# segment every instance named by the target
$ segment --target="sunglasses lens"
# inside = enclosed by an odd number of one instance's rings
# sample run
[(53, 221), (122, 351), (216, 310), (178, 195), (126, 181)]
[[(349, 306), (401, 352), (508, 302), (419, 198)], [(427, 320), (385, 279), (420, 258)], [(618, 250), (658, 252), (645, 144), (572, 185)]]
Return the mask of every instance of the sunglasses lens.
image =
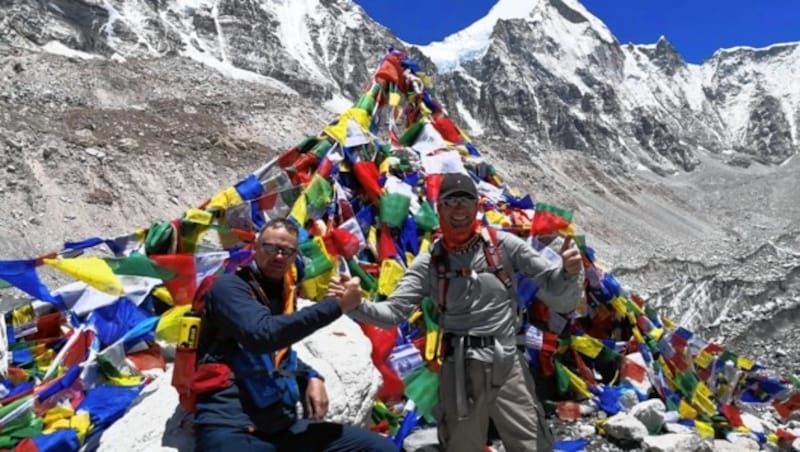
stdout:
[(293, 248), (289, 247), (285, 247), (270, 243), (262, 243), (262, 247), (264, 251), (271, 255), (275, 255), (280, 254), (286, 256), (290, 256), (292, 255), (297, 251)]
[(475, 200), (469, 197), (451, 197), (443, 199), (443, 203), (446, 207), (455, 208), (453, 207), (467, 206), (471, 205)]

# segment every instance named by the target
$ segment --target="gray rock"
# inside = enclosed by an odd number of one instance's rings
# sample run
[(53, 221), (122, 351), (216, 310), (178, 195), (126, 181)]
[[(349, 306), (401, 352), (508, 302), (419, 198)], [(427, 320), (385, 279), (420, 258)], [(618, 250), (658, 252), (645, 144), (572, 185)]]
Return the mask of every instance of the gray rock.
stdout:
[(636, 418), (645, 425), (650, 433), (656, 433), (660, 432), (665, 422), (665, 404), (659, 399), (649, 399), (638, 404), (630, 410), (630, 414)]
[(439, 443), (437, 431), (436, 427), (429, 427), (417, 429), (407, 436), (403, 444), (403, 451), (408, 452), (437, 452)]
[(639, 442), (648, 436), (648, 431), (646, 426), (636, 418), (628, 414), (620, 412), (607, 420), (604, 427), (608, 435), (615, 439), (626, 442)]
[(682, 452), (686, 451), (701, 452), (711, 451), (712, 449), (710, 445), (702, 440), (698, 435), (687, 433), (669, 433), (661, 435), (653, 435), (645, 437), (643, 441), (643, 446), (646, 451), (651, 452)]

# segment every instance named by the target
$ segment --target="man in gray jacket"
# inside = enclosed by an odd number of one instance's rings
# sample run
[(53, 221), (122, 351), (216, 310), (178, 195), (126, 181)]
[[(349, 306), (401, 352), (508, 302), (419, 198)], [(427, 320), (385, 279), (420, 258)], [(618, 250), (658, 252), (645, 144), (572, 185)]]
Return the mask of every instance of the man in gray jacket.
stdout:
[[(487, 231), (476, 219), (478, 208), (478, 192), (473, 180), (466, 174), (446, 174), (443, 179), (437, 205), (443, 237), (415, 259), (400, 280), (395, 291), (383, 302), (362, 304), (350, 313), (354, 318), (386, 328), (394, 326), (406, 319), (423, 298), (430, 296), (438, 307), (440, 328), (444, 331), (443, 342), (444, 358), (440, 374), (440, 404), (437, 411), (440, 442), (447, 451), (483, 451), (491, 417), (507, 451), (552, 450), (553, 437), (546, 423), (541, 405), (536, 398), (533, 380), (518, 346), (517, 337), (519, 322), (514, 273), (519, 272), (535, 281), (539, 288), (537, 296), (556, 312), (567, 313), (573, 310), (581, 296), (582, 257), (576, 248), (563, 247), (561, 254), (562, 266), (553, 266), (520, 238), (501, 231)], [(342, 296), (349, 282), (344, 279), (332, 281), (329, 289), (332, 296)]]

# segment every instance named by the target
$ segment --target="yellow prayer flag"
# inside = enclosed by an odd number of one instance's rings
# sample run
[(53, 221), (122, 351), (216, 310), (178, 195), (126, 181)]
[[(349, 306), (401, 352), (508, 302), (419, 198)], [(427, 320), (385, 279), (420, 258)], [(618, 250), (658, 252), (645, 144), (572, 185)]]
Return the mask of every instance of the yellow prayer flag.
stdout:
[(562, 236), (569, 237), (573, 237), (578, 234), (577, 233), (576, 226), (575, 228), (574, 224), (570, 223), (569, 225), (563, 228), (558, 231)]
[(71, 427), (71, 419), (75, 413), (71, 407), (67, 405), (56, 405), (56, 406), (48, 410), (44, 415), (42, 419), (43, 424), (43, 433), (47, 434), (55, 432), (57, 430), (69, 428)]
[(332, 138), (342, 145), (346, 144), (347, 133), (351, 120), (361, 127), (365, 134), (368, 134), (368, 129), (370, 122), (370, 115), (361, 108), (354, 107), (347, 110), (340, 115), (338, 121), (334, 124), (328, 126), (323, 129), (324, 133)]
[(696, 429), (698, 433), (702, 438), (706, 438), (713, 439), (714, 437), (714, 431), (713, 426), (709, 423), (701, 421), (695, 420), (694, 424)]
[(122, 375), (118, 376), (109, 376), (105, 377), (114, 385), (129, 387), (136, 386), (142, 383), (144, 377), (140, 375)]
[(615, 311), (619, 316), (624, 316), (627, 312), (626, 301), (620, 296), (616, 296), (611, 300), (611, 304)]
[(566, 367), (561, 367), (568, 374), (569, 378), (570, 387), (583, 398), (587, 399), (592, 397), (592, 393), (588, 389), (587, 384), (582, 378), (575, 374), (570, 370)]
[(694, 359), (695, 364), (700, 367), (704, 369), (708, 367), (713, 360), (713, 356), (704, 349), (697, 354), (697, 355)]
[(307, 201), (305, 193), (301, 193), (296, 200), (291, 210), (289, 215), (295, 219), (300, 225), (305, 225), (308, 219), (308, 212)]
[(432, 361), (436, 355), (436, 349), (440, 342), (441, 329), (437, 329), (433, 330), (429, 330), (426, 332), (425, 359), (428, 361)]
[(648, 335), (656, 341), (660, 340), (662, 336), (664, 331), (663, 328), (659, 328), (655, 327), (648, 332)]
[(33, 322), (36, 318), (36, 314), (31, 303), (27, 304), (13, 310), (12, 313), (12, 326), (18, 326)]
[(714, 403), (712, 399), (701, 393), (696, 391), (693, 397), (692, 402), (694, 406), (698, 409), (704, 414), (710, 417), (716, 414), (717, 410), (716, 404)]
[(373, 224), (369, 229), (367, 236), (367, 243), (368, 245), (372, 250), (377, 251), (377, 229)]
[(33, 353), (35, 362), (37, 367), (42, 370), (48, 369), (50, 365), (53, 361), (55, 357), (55, 351), (52, 349), (46, 349), (38, 350), (34, 349)]
[(102, 292), (120, 296), (125, 294), (121, 283), (110, 267), (103, 259), (96, 257), (78, 257), (80, 258), (56, 259), (44, 259), (44, 263), (89, 285)]
[(432, 242), (431, 233), (426, 231), (420, 243), (420, 248), (419, 252), (420, 254), (428, 250)]
[(674, 376), (669, 366), (668, 366), (662, 355), (662, 356), (659, 356), (658, 360), (665, 379), (670, 385), (674, 387)]
[(156, 327), (156, 333), (158, 337), (167, 342), (172, 344), (176, 344), (179, 342), (179, 338), (181, 326), (181, 320), (185, 314), (191, 310), (191, 303), (171, 308), (162, 314)]
[(344, 114), (342, 114), (337, 122), (328, 126), (323, 129), (324, 133), (325, 133), (338, 142), (339, 144), (344, 145), (346, 138), (349, 119), (346, 118)]
[(301, 287), (301, 292), (305, 298), (318, 301), (322, 299), (326, 293), (331, 279), (334, 276), (338, 275), (338, 269), (335, 265), (330, 271), (324, 272), (312, 278), (307, 278), (301, 281), (300, 285)]
[(193, 223), (204, 225), (209, 225), (212, 223), (214, 216), (209, 212), (201, 209), (191, 208), (184, 213), (184, 219)]
[(767, 441), (773, 444), (777, 444), (778, 443), (780, 438), (779, 438), (777, 434), (773, 433), (769, 433), (768, 435), (767, 433)]
[(207, 209), (217, 209), (224, 210), (243, 203), (242, 198), (234, 187), (230, 187), (212, 197), (212, 198), (206, 206)]
[(702, 395), (703, 397), (712, 398), (713, 394), (711, 390), (706, 384), (705, 382), (701, 380), (698, 384), (695, 389), (695, 393), (698, 394)]
[(163, 286), (159, 286), (152, 291), (153, 295), (161, 301), (170, 306), (174, 306), (174, 301), (168, 289)]
[(90, 413), (84, 411), (80, 411), (70, 418), (70, 427), (76, 431), (82, 444), (84, 442), (89, 431), (91, 427)]
[(678, 412), (681, 417), (685, 419), (695, 419), (698, 415), (697, 411), (688, 403), (682, 398), (681, 399), (678, 408)]
[(486, 210), (485, 215), (487, 220), (490, 224), (504, 226), (510, 226), (511, 222), (509, 218), (502, 213), (495, 210)]
[(139, 242), (143, 242), (145, 240), (147, 232), (147, 229), (141, 228), (137, 229), (134, 233), (137, 237)]
[(390, 170), (390, 159), (386, 158), (380, 163), (379, 168), (379, 174), (387, 174)]
[(391, 107), (395, 107), (399, 106), (401, 99), (399, 93), (395, 92), (391, 92), (389, 95), (388, 103)]
[(754, 364), (752, 360), (743, 356), (738, 356), (737, 359), (737, 367), (738, 367), (743, 370), (747, 371), (751, 370)]
[(463, 140), (468, 143), (471, 143), (472, 140), (471, 139), (465, 131), (460, 128), (461, 127), (456, 126), (457, 129)]
[(661, 317), (661, 321), (664, 326), (665, 329), (669, 331), (675, 330), (677, 326), (674, 322), (667, 317), (662, 315)]
[(632, 331), (633, 335), (637, 341), (637, 343), (641, 344), (645, 343), (642, 335), (638, 328), (639, 327), (633, 326)]
[(394, 259), (384, 259), (381, 265), (378, 282), (378, 293), (382, 295), (387, 296), (393, 293), (399, 280), (402, 276), (404, 272), (404, 269), (401, 264)]
[(573, 336), (572, 343), (576, 350), (585, 356), (594, 359), (597, 357), (604, 347), (602, 342), (595, 338), (585, 335), (580, 336)]

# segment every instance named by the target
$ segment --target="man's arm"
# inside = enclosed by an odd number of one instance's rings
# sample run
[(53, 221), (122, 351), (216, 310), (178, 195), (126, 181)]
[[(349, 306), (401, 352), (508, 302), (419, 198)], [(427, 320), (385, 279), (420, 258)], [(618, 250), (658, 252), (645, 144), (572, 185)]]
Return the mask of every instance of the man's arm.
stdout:
[(511, 261), (515, 271), (519, 271), (527, 277), (533, 278), (540, 290), (537, 296), (552, 309), (560, 313), (567, 313), (575, 309), (581, 297), (581, 272), (574, 274), (567, 273), (562, 266), (554, 266), (524, 241), (515, 235), (503, 232), (497, 232), (501, 248)]
[(350, 312), (353, 318), (384, 328), (390, 328), (400, 323), (408, 317), (416, 306), (418, 306), (423, 298), (430, 295), (430, 275), (429, 271), (430, 261), (430, 253), (426, 251), (417, 256), (398, 282), (396, 289), (385, 301), (374, 303), (361, 303), (357, 309)]
[(291, 345), (336, 320), (343, 313), (338, 304), (334, 299), (327, 299), (292, 314), (283, 314), (273, 315), (268, 308), (259, 303), (244, 280), (234, 275), (228, 275), (217, 280), (210, 290), (206, 308), (209, 314), (220, 330), (231, 336), (248, 351), (259, 353), (268, 353)]

